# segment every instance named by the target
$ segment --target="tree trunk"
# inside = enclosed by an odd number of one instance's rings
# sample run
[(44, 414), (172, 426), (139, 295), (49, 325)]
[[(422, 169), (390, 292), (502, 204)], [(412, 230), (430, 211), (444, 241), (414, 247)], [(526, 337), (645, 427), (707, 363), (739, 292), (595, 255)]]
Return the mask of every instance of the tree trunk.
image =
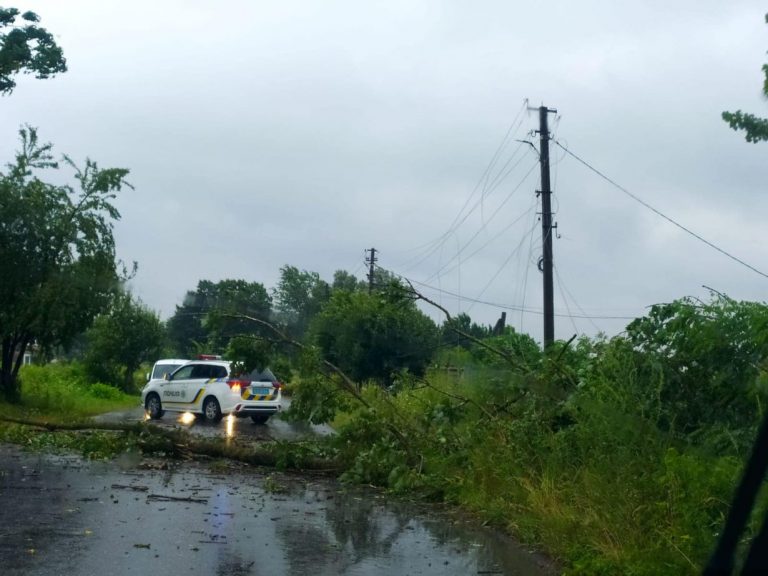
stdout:
[(132, 366), (129, 364), (127, 364), (125, 370), (123, 382), (123, 391), (131, 394), (134, 390), (134, 373), (139, 366)]
[[(17, 345), (16, 339), (10, 336), (6, 336), (2, 341), (2, 356), (0, 359), (0, 394), (6, 401), (17, 404), (20, 400), (20, 386), (17, 378), (18, 368), (15, 369), (14, 355)], [(23, 353), (26, 347), (21, 352), (23, 362)]]

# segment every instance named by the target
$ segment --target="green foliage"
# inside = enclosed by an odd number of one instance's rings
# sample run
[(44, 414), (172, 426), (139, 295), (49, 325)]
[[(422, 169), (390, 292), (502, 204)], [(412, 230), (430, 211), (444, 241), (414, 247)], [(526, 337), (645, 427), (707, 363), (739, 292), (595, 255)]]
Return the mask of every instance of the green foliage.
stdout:
[(310, 322), (319, 311), (330, 296), (331, 290), (329, 285), (319, 277), (317, 273), (299, 269), (293, 266), (285, 265), (280, 270), (280, 279), (277, 286), (272, 292), (279, 321), (288, 327), (289, 332), (297, 338), (302, 338)]
[(141, 438), (135, 434), (117, 434), (110, 432), (97, 431), (79, 432), (45, 432), (24, 426), (0, 424), (0, 441), (18, 444), (28, 450), (37, 451), (53, 451), (57, 452), (68, 451), (78, 453), (84, 458), (101, 460), (110, 459), (122, 454), (142, 452)]
[[(529, 335), (516, 332), (513, 327), (507, 327), (503, 335), (487, 337), (484, 342), (494, 348), (505, 352), (521, 365), (532, 369), (538, 365), (542, 358), (542, 354), (537, 343)], [(474, 343), (471, 348), (474, 357), (479, 361), (485, 364), (491, 364), (500, 366), (504, 365), (508, 366), (508, 362), (502, 357)]]
[(21, 391), (20, 405), (15, 407), (0, 404), (0, 410), (4, 413), (16, 414), (20, 411), (25, 414), (65, 421), (81, 419), (88, 416), (138, 405), (138, 398), (126, 394), (109, 385), (90, 381), (83, 365), (76, 363), (57, 363), (43, 366), (32, 365), (23, 367), (20, 373)]
[[(568, 574), (698, 574), (712, 551), (723, 523), (765, 400), (764, 395), (768, 306), (716, 297), (707, 303), (685, 299), (652, 308), (648, 315), (631, 323), (624, 336), (559, 342), (543, 355), (523, 337), (510, 331), (492, 342), (525, 362), (516, 369), (474, 346), (469, 354), (443, 351), (439, 363), (465, 361), (457, 371), (436, 367), (422, 378), (399, 373), (394, 387), (367, 386), (362, 389), (362, 401), (350, 400), (334, 420), (339, 434), (333, 439), (347, 481), (374, 483), (397, 492), (413, 492), (459, 504), (561, 559)], [(340, 396), (340, 386), (312, 383), (316, 405), (323, 405)], [(354, 306), (334, 295), (329, 307), (345, 303), (344, 312), (354, 318)], [(747, 539), (752, 538), (763, 515), (755, 514)], [(760, 510), (768, 508), (768, 494), (761, 495)]]
[[(755, 143), (768, 140), (768, 119), (759, 117), (753, 114), (743, 112), (739, 110), (735, 112), (723, 112), (722, 117), (729, 125), (733, 130), (745, 132), (745, 138), (747, 142)], [(762, 90), (764, 95), (768, 97), (768, 64), (764, 64), (762, 68), (764, 79)], [(768, 23), (768, 14), (765, 15), (766, 22)]]
[(20, 129), (21, 147), (14, 161), (0, 177), (0, 268), (4, 276), (0, 288), (0, 340), (2, 344), (0, 363), (0, 394), (11, 400), (18, 400), (17, 374), (25, 348), (33, 341), (44, 349), (65, 346), (88, 327), (95, 316), (107, 306), (118, 284), (112, 223), (121, 216), (111, 202), (125, 184), (126, 169), (101, 169), (89, 159), (82, 170), (64, 155), (63, 162), (72, 169), (80, 187), (77, 191), (70, 186), (45, 183), (36, 176), (37, 172), (44, 169), (59, 169), (51, 153), (52, 145), (39, 143), (35, 128)]
[(331, 378), (318, 377), (303, 379), (293, 394), (290, 415), (292, 419), (305, 421), (315, 424), (323, 424), (333, 420), (338, 410), (348, 405), (348, 400), (340, 389), (339, 385)]
[[(16, 86), (13, 76), (19, 73), (35, 74), (36, 78), (47, 78), (67, 71), (66, 62), (61, 49), (56, 43), (52, 34), (36, 24), (41, 20), (34, 12), (26, 12), (22, 14), (16, 8), (0, 8), (0, 94), (10, 94)], [(25, 22), (20, 26), (15, 23), (18, 16)]]
[(112, 384), (129, 392), (134, 390), (134, 375), (142, 362), (151, 361), (159, 357), (165, 338), (165, 330), (157, 315), (145, 307), (141, 302), (134, 299), (130, 293), (119, 293), (114, 299), (108, 312), (96, 318), (93, 325), (87, 333), (88, 346), (84, 362), (92, 379)]
[(687, 434), (720, 424), (736, 428), (746, 422), (755, 422), (759, 403), (766, 400), (766, 390), (757, 377), (765, 367), (764, 360), (768, 351), (768, 305), (739, 302), (718, 295), (709, 304), (686, 299), (667, 304), (653, 306), (647, 316), (633, 321), (627, 328), (627, 338), (641, 357), (634, 363), (642, 373), (643, 380), (650, 383), (652, 390), (644, 393), (640, 400), (645, 410), (656, 410), (660, 425), (668, 429), (675, 428)]
[(350, 407), (350, 398), (343, 390), (337, 376), (324, 376), (321, 372), (321, 364), (319, 350), (308, 346), (303, 352), (299, 359), (301, 381), (292, 393), (291, 409), (283, 416), (290, 419), (307, 421), (314, 424), (321, 424), (333, 421), (338, 411), (342, 411)]
[(190, 357), (200, 352), (215, 353), (222, 353), (233, 336), (252, 336), (264, 334), (266, 329), (240, 316), (247, 316), (264, 320), (269, 318), (271, 309), (271, 298), (262, 284), (243, 280), (227, 279), (215, 283), (204, 279), (199, 282), (196, 290), (187, 293), (182, 306), (177, 306), (174, 314), (167, 322), (168, 335), (177, 353), (182, 357)]
[(472, 322), (471, 317), (465, 313), (461, 313), (445, 322), (441, 328), (441, 340), (445, 345), (460, 346), (466, 348), (471, 348), (474, 344), (472, 340), (463, 335), (465, 334), (480, 339), (487, 338), (490, 334), (490, 329)]
[(333, 281), (331, 287), (332, 290), (337, 291), (343, 291), (352, 292), (367, 289), (367, 284), (364, 282), (359, 280), (352, 274), (344, 270), (338, 270), (334, 272)]
[[(747, 142), (755, 143), (768, 140), (768, 119), (759, 117), (753, 114), (744, 112), (738, 110), (735, 112), (723, 112), (722, 117), (729, 125), (733, 130), (745, 132), (745, 138)], [(762, 67), (768, 77), (768, 64)]]
[(261, 370), (270, 366), (273, 357), (275, 353), (273, 344), (267, 341), (247, 336), (233, 336), (229, 342), (225, 354), (226, 358), (237, 363), (238, 367), (237, 372), (250, 372), (255, 369)]
[(405, 297), (402, 289), (369, 294), (362, 292), (335, 292), (324, 308), (314, 319), (311, 329), (312, 340), (318, 347), (325, 359), (338, 366), (358, 382), (373, 379), (385, 384), (391, 383), (393, 374), (404, 369), (418, 375), (423, 374), (436, 348), (437, 330), (433, 322), (417, 308), (413, 302)]

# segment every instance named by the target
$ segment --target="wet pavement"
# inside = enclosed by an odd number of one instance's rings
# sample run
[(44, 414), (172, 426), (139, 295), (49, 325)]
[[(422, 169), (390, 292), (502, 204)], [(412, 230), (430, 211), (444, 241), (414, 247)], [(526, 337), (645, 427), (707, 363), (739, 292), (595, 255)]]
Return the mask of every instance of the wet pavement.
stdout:
[(0, 445), (0, 571), (5, 576), (166, 574), (213, 575), (473, 575), (542, 575), (554, 571), (544, 560), (520, 548), (514, 541), (438, 508), (392, 500), (374, 491), (347, 488), (326, 479), (290, 476), (247, 467), (233, 468), (225, 464), (184, 463), (165, 470), (166, 461), (124, 457), (112, 462), (89, 462), (76, 457), (26, 453), (13, 446)]
[[(206, 437), (225, 437), (234, 438), (244, 443), (270, 440), (291, 441), (332, 434), (334, 430), (326, 425), (313, 425), (303, 422), (289, 422), (283, 419), (280, 414), (274, 415), (264, 424), (255, 424), (248, 418), (231, 418), (225, 417), (219, 424), (209, 424), (198, 418), (189, 418), (185, 420), (180, 413), (166, 412), (161, 419), (152, 421), (152, 424), (165, 428), (183, 428), (196, 435)], [(124, 411), (107, 413), (93, 419), (100, 422), (131, 423), (145, 420), (145, 413), (142, 407), (138, 406), (133, 409)], [(283, 399), (282, 405), (284, 414), (290, 407), (290, 399)]]

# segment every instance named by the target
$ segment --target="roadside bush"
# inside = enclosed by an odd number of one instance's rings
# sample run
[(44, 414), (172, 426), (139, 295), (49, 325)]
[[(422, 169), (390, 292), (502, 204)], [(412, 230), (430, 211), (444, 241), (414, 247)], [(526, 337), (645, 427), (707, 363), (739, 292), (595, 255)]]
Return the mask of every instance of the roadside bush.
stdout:
[(134, 405), (138, 402), (134, 396), (127, 395), (113, 387), (102, 383), (91, 383), (87, 377), (85, 368), (80, 363), (55, 363), (42, 366), (32, 365), (23, 367), (20, 372), (21, 386), (21, 409), (62, 419), (82, 417)]
[[(451, 372), (437, 367), (420, 379), (401, 374), (389, 391), (375, 386), (362, 389), (365, 403), (353, 402), (339, 418), (337, 445), (347, 480), (378, 484), (395, 491), (415, 491), (461, 505), (561, 559), (568, 574), (700, 574), (722, 527), (765, 401), (768, 313), (765, 305), (715, 298), (709, 305), (685, 300), (652, 309), (648, 316), (631, 323), (626, 335), (611, 338), (581, 339), (567, 347), (558, 342), (546, 355), (514, 352), (530, 362), (519, 371), (508, 367), (504, 361), (486, 361), (485, 351)], [(762, 515), (756, 514), (745, 541), (752, 538)], [(761, 495), (759, 510), (768, 509), (768, 495)], [(512, 351), (517, 350), (500, 337), (494, 342)]]

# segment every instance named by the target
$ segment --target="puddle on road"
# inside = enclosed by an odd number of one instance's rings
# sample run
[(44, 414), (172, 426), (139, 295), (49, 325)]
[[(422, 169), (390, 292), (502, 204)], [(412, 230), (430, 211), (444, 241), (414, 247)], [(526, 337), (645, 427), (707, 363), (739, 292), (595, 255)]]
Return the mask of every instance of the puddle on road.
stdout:
[(494, 574), (545, 575), (545, 565), (507, 538), (482, 529), (472, 528), (447, 513), (392, 500), (374, 492), (349, 489), (327, 480), (311, 480), (247, 470), (215, 472), (190, 464), (171, 470), (121, 470), (117, 463), (95, 463), (20, 453), (16, 449), (0, 446), (0, 524), (6, 532), (0, 540), (0, 562), (6, 575), (88, 575), (108, 572), (113, 575), (158, 573), (237, 575), (448, 575)]
[[(272, 416), (266, 424), (253, 424), (249, 418), (224, 418), (221, 422), (214, 424), (207, 423), (190, 413), (176, 413), (166, 412), (162, 419), (150, 422), (153, 425), (168, 429), (185, 429), (196, 436), (230, 438), (247, 443), (269, 440), (292, 441), (332, 434), (333, 430), (328, 425), (313, 425), (303, 422), (292, 422), (282, 419), (280, 415)], [(130, 410), (108, 413), (97, 416), (93, 419), (98, 422), (132, 423), (149, 420), (141, 406)], [(290, 401), (283, 400), (283, 411), (290, 409)]]

